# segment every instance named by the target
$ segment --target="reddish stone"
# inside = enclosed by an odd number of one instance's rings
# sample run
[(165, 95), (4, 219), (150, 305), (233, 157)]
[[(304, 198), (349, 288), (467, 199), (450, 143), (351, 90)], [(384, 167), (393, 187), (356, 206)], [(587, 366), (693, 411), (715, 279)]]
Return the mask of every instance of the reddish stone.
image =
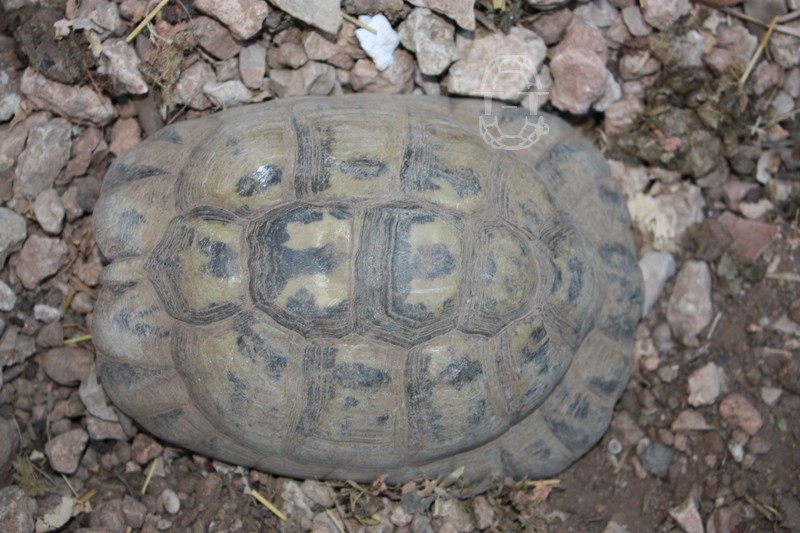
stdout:
[(725, 212), (717, 219), (723, 228), (734, 238), (729, 250), (736, 255), (742, 261), (752, 263), (768, 248), (776, 236), (779, 229), (777, 225), (744, 219), (736, 216), (729, 212)]

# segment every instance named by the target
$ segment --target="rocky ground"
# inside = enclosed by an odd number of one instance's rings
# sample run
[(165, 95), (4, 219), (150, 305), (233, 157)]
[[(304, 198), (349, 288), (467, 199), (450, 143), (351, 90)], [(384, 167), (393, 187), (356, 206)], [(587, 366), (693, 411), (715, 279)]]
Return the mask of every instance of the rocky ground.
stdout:
[[(169, 1), (129, 42), (125, 39), (157, 3), (143, 0), (60, 2), (0, 0), (0, 431), (0, 531), (165, 531), (468, 532), (472, 531), (717, 532), (800, 531), (800, 132), (797, 115), (800, 98), (800, 3), (795, 0), (629, 0), (563, 1), (355, 0), (341, 2), (345, 15), (385, 15), (363, 21), (380, 32), (375, 36), (341, 17), (339, 2), (321, 1), (310, 11), (298, 0)], [(593, 138), (610, 159), (634, 219), (646, 289), (646, 315), (637, 332), (634, 375), (603, 441), (557, 479), (499, 483), (478, 497), (465, 492), (457, 473), (444, 480), (419, 480), (400, 487), (290, 480), (212, 461), (154, 440), (108, 404), (96, 374), (89, 328), (102, 260), (94, 242), (90, 218), (108, 162), (165, 124), (246, 103), (296, 95), (362, 92), (486, 95), (485, 69), (504, 54), (522, 58), (530, 76), (504, 78), (489, 96), (519, 101), (532, 83), (544, 109), (561, 113)]]

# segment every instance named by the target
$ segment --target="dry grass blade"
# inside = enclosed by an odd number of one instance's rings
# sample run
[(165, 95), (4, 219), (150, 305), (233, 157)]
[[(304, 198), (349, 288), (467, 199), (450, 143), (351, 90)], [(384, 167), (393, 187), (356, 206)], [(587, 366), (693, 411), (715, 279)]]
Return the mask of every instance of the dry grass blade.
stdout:
[(149, 468), (144, 482), (141, 491), (142, 496), (145, 494), (150, 482), (156, 467), (157, 463), (159, 460), (158, 456), (152, 460)]
[(344, 12), (341, 12), (341, 16), (346, 20), (374, 34), (377, 34), (377, 30), (369, 26), (348, 14)]
[(739, 87), (743, 87), (759, 59), (771, 37), (779, 19), (775, 16), (761, 40), (746, 69), (739, 81)]
[(125, 42), (130, 43), (142, 30), (156, 15), (159, 11), (165, 7), (169, 0), (162, 0), (151, 12), (147, 14), (144, 18), (128, 36), (126, 37)]
[[(731, 8), (719, 8), (723, 12), (749, 22), (768, 28), (770, 24), (741, 12)], [(775, 31), (800, 38), (800, 31), (794, 28), (777, 24), (774, 30)], [(796, 11), (778, 18), (776, 22), (786, 22), (792, 20), (798, 16), (800, 16), (800, 11)], [(791, 14), (791, 18), (786, 18), (790, 16)]]
[(88, 335), (84, 335), (67, 339), (66, 339), (62, 342), (66, 345), (75, 344), (82, 342), (88, 341), (92, 339), (92, 335), (90, 334), (86, 334)]
[(251, 495), (254, 498), (271, 512), (279, 519), (282, 521), (288, 520), (287, 516), (278, 508), (262, 495), (255, 489), (251, 490)]

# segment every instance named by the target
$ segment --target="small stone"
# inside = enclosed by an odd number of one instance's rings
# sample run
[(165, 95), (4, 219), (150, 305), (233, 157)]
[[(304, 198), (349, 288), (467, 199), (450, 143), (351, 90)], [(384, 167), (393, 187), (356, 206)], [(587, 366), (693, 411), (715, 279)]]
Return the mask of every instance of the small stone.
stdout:
[(335, 68), (330, 65), (314, 61), (310, 61), (301, 68), (296, 70), (282, 69), (275, 69), (270, 71), (271, 88), (278, 97), (310, 95), (316, 95), (321, 96), (331, 94), (336, 82), (336, 75)]
[(380, 71), (384, 71), (392, 65), (394, 59), (393, 55), (400, 43), (400, 35), (392, 28), (391, 24), (384, 15), (380, 14), (373, 17), (366, 15), (361, 15), (358, 20), (377, 31), (373, 33), (363, 28), (356, 29), (355, 34), (361, 46), (366, 53), (373, 61), (376, 67)]
[(645, 438), (644, 432), (639, 428), (627, 412), (622, 411), (616, 414), (611, 422), (616, 435), (624, 446), (628, 447), (637, 445), (641, 440)]
[(559, 109), (575, 114), (582, 114), (587, 112), (593, 103), (599, 99), (605, 92), (607, 71), (604, 58), (588, 48), (576, 47), (566, 48), (555, 56), (550, 63), (550, 70), (553, 77), (554, 85), (550, 95), (551, 102)]
[(41, 362), (43, 370), (48, 377), (59, 384), (67, 386), (73, 386), (78, 384), (87, 376), (94, 361), (94, 355), (89, 351), (81, 348), (73, 347), (58, 347), (48, 350), (42, 357)]
[(531, 28), (536, 34), (540, 36), (545, 44), (549, 46), (554, 45), (561, 41), (573, 17), (572, 11), (568, 9), (562, 9), (553, 11), (541, 13), (539, 17), (531, 23)]
[(635, 80), (655, 74), (661, 69), (661, 64), (657, 59), (643, 53), (631, 53), (623, 56), (620, 65), (620, 75), (623, 80)]
[(62, 314), (60, 310), (54, 307), (44, 304), (34, 304), (34, 318), (39, 321), (45, 323), (50, 323), (58, 320), (61, 318)]
[(605, 112), (604, 129), (607, 134), (618, 134), (628, 132), (634, 124), (644, 109), (643, 105), (638, 99), (625, 97), (613, 103)]
[(171, 514), (175, 514), (179, 512), (181, 507), (181, 503), (177, 494), (171, 489), (167, 488), (162, 491), (161, 498), (164, 508), (167, 512)]
[(474, 498), (473, 503), (473, 511), (477, 529), (482, 530), (480, 531), (487, 529), (493, 525), (495, 520), (496, 514), (494, 508), (489, 503), (485, 496), (481, 495)]
[[(242, 40), (247, 40), (256, 35), (262, 28), (262, 24), (269, 12), (267, 4), (262, 0), (194, 0), (193, 6), (206, 15), (214, 17), (225, 25), (235, 38)], [(275, 2), (280, 7), (281, 2)]]
[(470, 515), (462, 502), (456, 499), (447, 499), (441, 501), (435, 516), (443, 518), (444, 522), (452, 526), (454, 532), (463, 533), (467, 533), (473, 531), (475, 525)]
[(88, 413), (85, 418), (86, 420), (86, 425), (89, 436), (94, 440), (103, 440), (107, 439), (122, 440), (126, 438), (125, 433), (121, 425), (117, 422), (113, 422), (102, 420)]
[(16, 296), (12, 288), (0, 279), (0, 311), (12, 311), (16, 303)]
[(617, 455), (622, 452), (624, 448), (619, 440), (613, 438), (608, 441), (608, 451), (613, 455)]
[(79, 389), (79, 397), (89, 413), (103, 420), (114, 422), (120, 421), (116, 411), (108, 405), (108, 401), (104, 391), (98, 380), (95, 366), (92, 364), (86, 376), (81, 382)]
[(38, 235), (33, 235), (28, 238), (19, 254), (19, 263), (17, 267), (17, 275), (26, 289), (33, 289), (44, 279), (58, 272), (68, 253), (67, 245), (60, 239), (42, 237)]
[(20, 108), (22, 102), (22, 98), (19, 89), (19, 74), (13, 70), (3, 68), (0, 72), (0, 123), (10, 120), (17, 112)]
[(455, 57), (456, 52), (454, 27), (443, 18), (424, 8), (416, 8), (412, 12), (399, 27), (400, 38), (404, 47), (416, 54), (421, 72), (426, 75), (437, 76), (446, 70), (450, 65)]
[(111, 141), (109, 149), (117, 157), (140, 142), (142, 134), (141, 128), (139, 122), (136, 118), (121, 118), (116, 121), (111, 129)]
[(144, 523), (148, 511), (146, 506), (129, 495), (125, 495), (122, 503), (122, 507), (121, 511), (127, 525), (136, 529), (141, 528)]
[[(789, 35), (778, 32), (774, 32), (776, 33), (771, 37), (768, 45), (774, 59), (782, 68), (791, 68), (800, 65), (800, 39), (793, 35)], [(800, 31), (800, 21), (796, 20), (785, 24), (785, 26), (797, 32)]]
[(785, 81), (783, 87), (784, 91), (794, 98), (800, 98), (800, 68), (795, 67), (788, 72), (785, 77)]
[(761, 387), (761, 397), (763, 402), (772, 408), (776, 405), (783, 393), (783, 391), (781, 388), (771, 387)]
[(182, 73), (175, 89), (175, 99), (177, 104), (188, 105), (191, 109), (200, 110), (208, 109), (212, 104), (202, 91), (203, 86), (216, 81), (216, 76), (212, 67), (203, 61), (197, 61), (185, 70)]
[(715, 403), (721, 391), (725, 378), (724, 371), (714, 363), (710, 362), (692, 373), (688, 379), (688, 388), (689, 394), (688, 403), (693, 406), (711, 405)]
[(472, 96), (486, 96), (508, 101), (519, 101), (527, 92), (531, 86), (536, 86), (537, 74), (546, 56), (546, 46), (539, 36), (527, 29), (515, 25), (507, 35), (497, 32), (481, 38), (470, 38), (457, 36), (458, 59), (450, 68), (445, 83), (449, 93)]
[(705, 431), (714, 430), (713, 426), (708, 424), (701, 413), (692, 409), (685, 409), (678, 414), (678, 415), (670, 427), (672, 431)]
[(255, 90), (260, 90), (263, 85), (266, 72), (266, 49), (262, 46), (258, 44), (253, 44), (242, 49), (239, 54), (239, 70), (243, 83), (249, 88)]
[(762, 416), (759, 413), (746, 398), (737, 393), (732, 393), (725, 398), (721, 403), (719, 407), (720, 415), (732, 426), (741, 429), (749, 435), (753, 436), (757, 434), (763, 424)]
[(271, 69), (287, 68), (296, 69), (304, 65), (308, 62), (308, 57), (303, 46), (297, 43), (291, 41), (282, 43), (276, 48), (269, 50), (268, 62)]
[(81, 2), (75, 16), (80, 19), (83, 18), (88, 19), (98, 27), (107, 30), (108, 33), (114, 33), (119, 32), (122, 28), (122, 24), (116, 2), (109, 0), (95, 0)]
[(654, 304), (660, 297), (666, 281), (674, 275), (676, 271), (675, 260), (671, 254), (665, 252), (647, 251), (639, 262), (639, 266), (644, 278), (644, 303), (642, 313), (643, 317), (647, 315)]
[[(0, 415), (0, 472), (5, 472), (18, 453), (19, 449), (19, 435), (17, 427), (13, 421)], [(0, 387), (2, 387), (2, 379), (0, 376)], [(2, 513), (2, 507), (0, 504), (0, 516)]]
[(453, 20), (462, 28), (469, 31), (474, 31), (476, 27), (474, 11), (474, 5), (471, 1), (457, 0), (409, 0), (409, 3), (417, 7), (425, 7), (433, 11), (441, 14)]
[(224, 109), (241, 105), (251, 100), (252, 94), (242, 82), (238, 80), (232, 80), (224, 82), (212, 82), (206, 83), (203, 87), (203, 91), (208, 98), (216, 105)]
[(281, 479), (283, 486), (280, 492), (280, 496), (283, 501), (282, 511), (299, 523), (303, 530), (308, 530), (313, 519), (314, 514), (310, 507), (314, 504), (302, 491), (299, 484), (293, 480)]
[[(316, 61), (323, 61), (341, 69), (350, 70), (353, 66), (355, 61), (348, 52), (345, 46), (347, 42), (345, 38), (346, 30), (351, 27), (347, 25), (340, 34), (336, 42), (332, 42), (325, 37), (314, 31), (307, 33), (303, 40), (303, 45), (309, 59)], [(356, 30), (351, 30), (354, 36)]]
[(632, 5), (626, 7), (621, 10), (621, 16), (629, 32), (636, 37), (645, 37), (651, 33), (652, 33), (653, 29), (646, 21), (640, 8), (638, 5)]
[(744, 447), (740, 443), (733, 441), (729, 441), (727, 446), (729, 451), (735, 462), (741, 463), (744, 457)]
[(29, 66), (24, 72), (21, 83), (21, 91), (38, 107), (65, 116), (73, 122), (103, 126), (111, 122), (116, 116), (117, 112), (110, 98), (104, 95), (99, 95), (91, 85), (75, 86), (63, 84), (50, 80), (37, 72)]
[(687, 346), (696, 346), (698, 342), (696, 336), (707, 327), (711, 321), (713, 313), (713, 306), (711, 298), (711, 275), (708, 265), (701, 261), (687, 261), (678, 274), (667, 308), (667, 319), (673, 332)]
[(741, 260), (747, 263), (755, 262), (774, 240), (779, 230), (779, 226), (771, 224), (740, 218), (727, 211), (716, 219), (734, 239), (730, 247), (731, 251)]
[(241, 48), (239, 44), (233, 39), (229, 31), (215, 20), (211, 18), (202, 16), (194, 19), (193, 24), (198, 43), (203, 49), (216, 58), (222, 60), (230, 59), (238, 54)]
[(87, 314), (93, 311), (94, 306), (94, 302), (90, 296), (84, 292), (77, 292), (75, 296), (70, 304), (70, 309), (71, 309), (81, 314)]
[(629, 529), (615, 521), (612, 520), (607, 524), (602, 533), (630, 533)]
[(665, 365), (658, 368), (657, 373), (659, 377), (663, 382), (668, 383), (672, 383), (678, 376), (680, 367), (676, 363), (671, 365)]
[(75, 429), (60, 434), (54, 437), (45, 444), (45, 453), (53, 470), (60, 473), (71, 474), (76, 471), (81, 457), (90, 437), (84, 429)]
[(669, 514), (686, 533), (704, 533), (704, 530), (701, 517), (694, 499), (690, 496), (685, 502), (680, 505), (670, 509)]
[(63, 224), (66, 211), (60, 197), (56, 191), (51, 188), (43, 191), (38, 194), (33, 204), (33, 209), (35, 217), (44, 231), (51, 234), (60, 234)]
[(673, 451), (668, 447), (659, 443), (654, 442), (649, 444), (645, 450), (641, 453), (640, 458), (646, 471), (652, 475), (658, 477), (665, 477), (668, 473), (673, 461)]
[(640, 0), (643, 12), (644, 19), (652, 26), (661, 30), (666, 30), (671, 26), (680, 18), (690, 13), (691, 7), (689, 0)]
[(34, 516), (38, 510), (38, 506), (36, 500), (28, 496), (23, 489), (16, 485), (11, 485), (0, 490), (0, 531), (18, 533), (34, 533), (35, 529)]
[(151, 437), (142, 433), (137, 433), (133, 440), (131, 447), (131, 458), (138, 464), (144, 466), (148, 464), (155, 458), (160, 456), (164, 450), (162, 446)]
[(400, 504), (392, 509), (390, 516), (390, 521), (396, 526), (400, 527), (405, 526), (411, 523), (413, 519), (413, 515), (405, 511)]
[(331, 488), (324, 483), (314, 480), (305, 480), (301, 485), (301, 489), (305, 495), (318, 505), (324, 508), (332, 508), (335, 504)]
[(4, 267), (7, 256), (18, 249), (25, 239), (27, 235), (27, 227), (25, 218), (5, 207), (0, 207), (0, 228), (4, 228), (0, 233), (0, 268)]
[(14, 197), (34, 198), (40, 193), (52, 187), (56, 178), (69, 159), (71, 148), (71, 125), (66, 119), (57, 118), (33, 127), (29, 134), (25, 150), (20, 154), (15, 172), (14, 191)]
[(325, 32), (334, 35), (338, 32), (341, 26), (340, 5), (339, 0), (272, 0), (272, 4), (294, 17), (320, 29)]
[(124, 89), (124, 93), (137, 95), (146, 94), (149, 90), (147, 84), (139, 72), (140, 61), (134, 48), (123, 39), (107, 39), (102, 46), (102, 54), (99, 61), (98, 72), (107, 75)]

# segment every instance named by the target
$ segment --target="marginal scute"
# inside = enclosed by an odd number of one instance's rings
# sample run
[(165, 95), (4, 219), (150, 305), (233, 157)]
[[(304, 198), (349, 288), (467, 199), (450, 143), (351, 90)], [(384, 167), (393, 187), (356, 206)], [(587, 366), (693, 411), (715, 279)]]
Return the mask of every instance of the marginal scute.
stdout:
[(282, 325), (310, 337), (343, 336), (351, 331), (350, 310), (351, 276), (350, 265), (353, 243), (353, 214), (348, 207), (334, 207), (320, 208), (302, 204), (275, 211), (254, 223), (249, 231), (248, 241), (250, 249), (250, 289), (255, 306), (266, 312)]
[(241, 226), (229, 212), (212, 208), (198, 208), (173, 220), (164, 231), (164, 237), (147, 262), (146, 267), (153, 285), (157, 288), (164, 305), (172, 315), (185, 322), (196, 324), (204, 324), (223, 319), (235, 313), (243, 302), (247, 276), (241, 258), (243, 251), (243, 234)]

